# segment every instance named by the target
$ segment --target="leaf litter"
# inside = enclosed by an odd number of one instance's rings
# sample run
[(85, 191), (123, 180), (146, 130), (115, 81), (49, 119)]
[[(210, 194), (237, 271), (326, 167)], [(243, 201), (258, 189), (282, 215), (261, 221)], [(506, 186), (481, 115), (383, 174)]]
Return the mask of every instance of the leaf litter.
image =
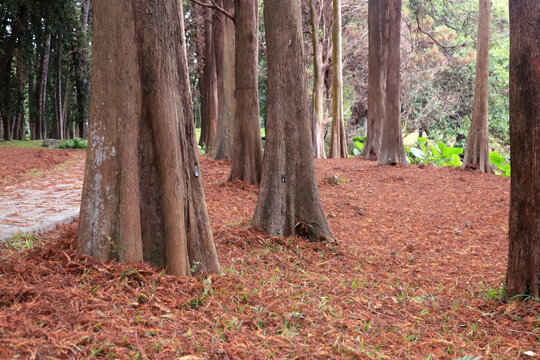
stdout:
[[(0, 248), (0, 358), (62, 359), (66, 358), (213, 359), (381, 359), (454, 359), (468, 355), (492, 359), (534, 358), (540, 351), (540, 304), (537, 298), (522, 302), (500, 300), (506, 267), (509, 196), (509, 179), (449, 168), (380, 166), (358, 159), (316, 160), (319, 189), (336, 242), (312, 242), (299, 238), (276, 238), (249, 225), (256, 204), (258, 188), (241, 182), (225, 183), (231, 163), (202, 157), (201, 162), (207, 203), (223, 274), (185, 278), (172, 276), (148, 264), (102, 264), (75, 251), (77, 223), (67, 224), (43, 236), (31, 250), (21, 251), (5, 245)], [(332, 185), (326, 179), (337, 179)]]

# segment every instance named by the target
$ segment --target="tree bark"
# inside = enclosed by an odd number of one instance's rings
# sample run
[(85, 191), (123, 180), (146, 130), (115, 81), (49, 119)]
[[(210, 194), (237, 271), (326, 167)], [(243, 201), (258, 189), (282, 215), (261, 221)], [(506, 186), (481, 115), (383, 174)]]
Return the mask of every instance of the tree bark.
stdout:
[(508, 265), (505, 288), (507, 297), (519, 295), (530, 295), (536, 298), (540, 298), (540, 110), (540, 45), (537, 38), (540, 33), (540, 2), (533, 0), (511, 0), (510, 5), (510, 138), (512, 171), (509, 228), (509, 246)]
[(385, 97), (382, 66), (382, 10), (380, 0), (369, 0), (368, 7), (368, 37), (369, 41), (368, 68), (368, 111), (367, 132), (363, 150), (365, 157), (370, 160), (377, 160), (380, 148), (382, 123), (384, 118), (384, 111)]
[(254, 215), (253, 224), (265, 229), (268, 233), (279, 236), (299, 235), (315, 241), (334, 237), (328, 224), (322, 205), (315, 175), (312, 144), (310, 135), (309, 104), (307, 85), (307, 72), (305, 64), (301, 18), (300, 1), (275, 0), (264, 2), (264, 11), (267, 47), (268, 79), (268, 99), (265, 155), (263, 165), (263, 173), (256, 210)]
[[(215, 155), (215, 159), (218, 160), (225, 158), (232, 159), (233, 153), (234, 126), (236, 102), (235, 95), (235, 26), (232, 20), (220, 13), (221, 22), (214, 32), (222, 32), (222, 39), (219, 44), (222, 50), (216, 53), (218, 81), (218, 118)], [(234, 12), (233, 0), (223, 0), (222, 5), (224, 9), (230, 13)]]
[(383, 2), (385, 8), (383, 7), (388, 19), (386, 28), (387, 34), (383, 35), (383, 39), (387, 39), (385, 46), (387, 47), (386, 82), (386, 88), (384, 118), (381, 139), (380, 153), (377, 160), (377, 164), (407, 164), (403, 142), (400, 118), (400, 39), (401, 13), (401, 0), (388, 0)]
[(209, 152), (213, 152), (216, 143), (217, 121), (218, 104), (217, 83), (216, 62), (214, 46), (213, 29), (213, 9), (205, 8), (203, 12), (205, 21), (204, 42), (204, 87), (206, 98), (206, 107), (205, 116), (201, 118), (201, 135), (199, 144)]
[(229, 178), (229, 182), (238, 179), (250, 184), (260, 184), (262, 167), (262, 147), (260, 133), (258, 90), (258, 2), (250, 0), (235, 0), (235, 14), (236, 30), (235, 34), (236, 48), (235, 62), (236, 66), (235, 76), (236, 86), (236, 111), (234, 148), (231, 172)]
[(329, 151), (329, 158), (347, 158), (347, 149), (343, 113), (343, 89), (342, 66), (342, 38), (341, 29), (342, 25), (341, 14), (341, 0), (333, 0), (333, 26), (332, 39), (333, 45), (332, 52), (333, 56), (332, 61), (333, 72), (332, 93), (332, 126)]
[(149, 261), (159, 266), (166, 266), (170, 273), (187, 276), (197, 272), (219, 272), (219, 264), (206, 209), (199, 165), (192, 114), (183, 23), (182, 2), (178, 0), (151, 2), (140, 0), (94, 0), (93, 5), (94, 22), (93, 39), (93, 89), (91, 99), (90, 133), (79, 225), (78, 250), (101, 261), (116, 259), (122, 262)]
[(43, 45), (41, 61), (38, 77), (37, 93), (38, 111), (38, 115), (36, 127), (36, 139), (45, 139), (47, 136), (45, 114), (47, 95), (47, 83), (49, 67), (51, 36), (50, 32), (46, 32), (45, 37), (45, 41)]
[(463, 168), (478, 168), (481, 172), (492, 173), (492, 167), (489, 158), (488, 108), (489, 106), (488, 102), (489, 96), (488, 92), (489, 68), (489, 36), (490, 14), (491, 0), (479, 0), (478, 37), (477, 44), (476, 73), (473, 112), (469, 132), (467, 139), (463, 164)]
[(319, 33), (320, 29), (320, 12), (317, 7), (318, 3), (317, 0), (310, 0), (310, 12), (312, 31), (313, 63), (314, 64), (313, 75), (313, 96), (312, 119), (312, 137), (314, 154), (314, 158), (326, 158), (325, 145), (324, 139), (325, 135), (324, 108), (324, 95), (323, 88), (324, 84), (323, 65), (322, 43), (321, 38)]
[(88, 36), (88, 17), (90, 5), (90, 0), (84, 0), (81, 4), (81, 27), (79, 32), (77, 35), (77, 43), (80, 48), (73, 52), (73, 58), (75, 77), (75, 82), (76, 100), (78, 116), (79, 137), (83, 138), (87, 138), (88, 120), (88, 110), (87, 110), (90, 91), (90, 83), (88, 78), (89, 70), (88, 47), (90, 46)]

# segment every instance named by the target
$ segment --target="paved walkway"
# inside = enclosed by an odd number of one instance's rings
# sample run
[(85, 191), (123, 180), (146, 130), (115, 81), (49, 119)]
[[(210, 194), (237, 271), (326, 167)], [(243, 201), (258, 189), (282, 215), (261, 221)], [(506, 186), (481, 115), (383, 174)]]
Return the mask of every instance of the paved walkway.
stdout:
[(77, 163), (68, 165), (66, 170), (52, 173), (37, 177), (31, 177), (14, 185), (0, 188), (0, 241), (12, 238), (19, 233), (30, 234), (40, 234), (50, 231), (58, 225), (73, 221), (79, 214), (84, 168), (84, 161), (80, 159)]

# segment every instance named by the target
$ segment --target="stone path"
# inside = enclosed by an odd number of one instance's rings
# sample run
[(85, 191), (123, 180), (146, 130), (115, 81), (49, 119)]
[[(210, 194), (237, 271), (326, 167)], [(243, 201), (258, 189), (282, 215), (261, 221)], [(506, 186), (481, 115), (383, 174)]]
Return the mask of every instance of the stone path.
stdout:
[(84, 161), (78, 157), (76, 163), (68, 165), (66, 170), (52, 173), (37, 177), (31, 177), (17, 184), (0, 188), (0, 242), (12, 238), (18, 234), (41, 234), (49, 231), (59, 225), (73, 221), (79, 215), (80, 203), (84, 171)]

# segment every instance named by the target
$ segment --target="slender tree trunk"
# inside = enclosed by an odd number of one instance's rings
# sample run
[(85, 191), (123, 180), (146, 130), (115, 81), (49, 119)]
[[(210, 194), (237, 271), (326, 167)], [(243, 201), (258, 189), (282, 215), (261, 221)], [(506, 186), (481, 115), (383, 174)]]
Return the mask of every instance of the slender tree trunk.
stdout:
[(89, 67), (88, 55), (89, 51), (86, 49), (89, 47), (88, 30), (88, 17), (90, 5), (90, 0), (84, 0), (81, 5), (81, 31), (78, 35), (78, 43), (81, 49), (73, 52), (75, 79), (75, 85), (77, 109), (79, 119), (78, 126), (79, 126), (78, 133), (79, 137), (83, 138), (87, 138), (88, 120), (88, 110), (87, 112), (90, 89), (90, 82), (88, 81)]
[(401, 0), (387, 0), (385, 12), (388, 20), (387, 34), (383, 37), (387, 39), (385, 46), (387, 46), (386, 83), (385, 106), (383, 126), (382, 130), (380, 154), (377, 160), (378, 164), (407, 164), (403, 143), (400, 118), (400, 37), (401, 15)]
[(333, 48), (333, 57), (332, 61), (333, 71), (332, 94), (332, 127), (329, 152), (329, 158), (347, 158), (347, 149), (343, 113), (343, 89), (342, 66), (342, 40), (341, 29), (342, 25), (341, 14), (341, 0), (333, 0), (333, 31), (332, 36)]
[(93, 39), (93, 84), (89, 146), (80, 216), (78, 248), (82, 252), (103, 261), (114, 259), (124, 262), (147, 260), (159, 266), (166, 266), (170, 273), (188, 276), (195, 272), (219, 272), (219, 264), (206, 209), (193, 124), (183, 24), (182, 4), (180, 0), (149, 1), (137, 0), (94, 0), (93, 5), (94, 22)]
[(62, 62), (63, 44), (62, 35), (57, 36), (56, 62), (55, 95), (55, 115), (56, 121), (54, 125), (51, 130), (51, 133), (54, 134), (57, 139), (63, 139), (65, 138), (64, 134), (65, 122), (63, 111), (63, 103), (62, 80)]
[(489, 51), (489, 29), (491, 0), (479, 0), (478, 36), (477, 47), (475, 88), (473, 112), (468, 136), (465, 149), (465, 153), (463, 163), (463, 167), (478, 168), (481, 172), (492, 173), (492, 167), (489, 158), (488, 108)]
[(380, 0), (369, 0), (368, 9), (368, 32), (369, 44), (368, 67), (368, 111), (367, 132), (363, 150), (365, 157), (370, 160), (377, 160), (380, 148), (382, 123), (384, 118), (384, 109), (385, 97), (382, 66), (382, 12)]
[[(234, 126), (236, 102), (235, 95), (235, 26), (232, 20), (222, 14), (220, 17), (221, 22), (215, 31), (223, 33), (220, 43), (221, 50), (216, 52), (217, 69), (218, 77), (218, 109), (218, 117), (215, 158), (217, 160), (224, 158), (232, 159), (233, 153)], [(234, 13), (234, 7), (233, 0), (223, 0), (222, 4), (224, 9), (230, 13)]]
[(259, 105), (258, 98), (258, 3), (251, 0), (235, 0), (235, 13), (236, 31), (235, 35), (236, 47), (235, 61), (236, 65), (235, 77), (236, 83), (236, 114), (234, 148), (231, 171), (229, 181), (238, 179), (250, 184), (260, 184), (262, 167), (262, 147), (260, 135)]
[(324, 138), (325, 134), (324, 109), (324, 94), (323, 89), (324, 83), (323, 66), (322, 43), (319, 32), (320, 30), (320, 13), (317, 8), (317, 0), (310, 0), (310, 13), (312, 29), (312, 38), (314, 71), (313, 88), (312, 126), (312, 137), (314, 153), (314, 158), (326, 158)]
[(507, 296), (511, 297), (522, 294), (540, 298), (540, 110), (540, 44), (537, 37), (540, 32), (540, 3), (536, 0), (511, 0), (510, 5), (510, 135), (512, 172), (509, 226), (509, 244), (508, 267), (505, 287)]
[(329, 227), (322, 205), (315, 175), (309, 116), (309, 103), (307, 87), (307, 72), (305, 64), (301, 16), (300, 1), (274, 0), (264, 2), (264, 10), (267, 45), (268, 79), (268, 95), (267, 136), (263, 167), (263, 176), (260, 188), (258, 201), (253, 221), (254, 225), (264, 228), (268, 233), (279, 236), (300, 235), (315, 241), (334, 237)]
[(37, 139), (45, 139), (47, 136), (46, 127), (45, 114), (47, 95), (47, 84), (49, 65), (50, 51), (51, 39), (51, 35), (48, 31), (45, 36), (45, 42), (44, 42), (38, 79), (37, 95), (38, 107), (38, 123), (36, 124), (37, 130)]

